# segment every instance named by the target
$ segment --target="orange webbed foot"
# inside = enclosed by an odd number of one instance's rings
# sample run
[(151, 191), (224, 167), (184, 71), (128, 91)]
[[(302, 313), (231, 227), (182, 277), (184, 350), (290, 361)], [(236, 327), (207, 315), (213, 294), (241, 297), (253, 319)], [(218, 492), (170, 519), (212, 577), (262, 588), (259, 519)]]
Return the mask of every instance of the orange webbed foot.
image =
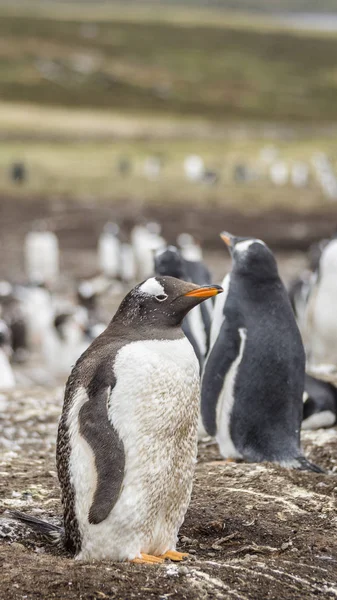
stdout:
[(135, 558), (129, 561), (137, 564), (160, 564), (164, 562), (163, 558), (141, 553), (140, 557)]
[(183, 559), (188, 557), (188, 554), (186, 553), (182, 553), (177, 551), (171, 550), (170, 550), (161, 555), (162, 560), (163, 559), (169, 559), (173, 561), (182, 561)]

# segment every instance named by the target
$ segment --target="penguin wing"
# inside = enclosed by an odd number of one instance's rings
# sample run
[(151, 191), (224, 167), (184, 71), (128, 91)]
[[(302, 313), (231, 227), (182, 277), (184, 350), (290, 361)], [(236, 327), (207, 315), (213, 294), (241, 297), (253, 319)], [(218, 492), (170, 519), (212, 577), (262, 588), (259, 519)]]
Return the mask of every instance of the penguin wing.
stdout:
[(231, 319), (225, 318), (217, 338), (211, 349), (206, 361), (202, 378), (201, 391), (201, 413), (204, 426), (209, 435), (214, 436), (216, 433), (216, 413), (217, 403), (228, 371), (240, 352), (240, 346), (241, 340), (239, 330)]
[(90, 446), (94, 454), (97, 477), (96, 489), (89, 512), (89, 523), (98, 524), (107, 518), (117, 501), (122, 487), (125, 465), (125, 454), (123, 444), (108, 415), (108, 404), (112, 389), (116, 382), (115, 377), (113, 383), (109, 385), (97, 385), (97, 381), (93, 380), (88, 391), (89, 400), (81, 408), (79, 412), (79, 422), (80, 432)]

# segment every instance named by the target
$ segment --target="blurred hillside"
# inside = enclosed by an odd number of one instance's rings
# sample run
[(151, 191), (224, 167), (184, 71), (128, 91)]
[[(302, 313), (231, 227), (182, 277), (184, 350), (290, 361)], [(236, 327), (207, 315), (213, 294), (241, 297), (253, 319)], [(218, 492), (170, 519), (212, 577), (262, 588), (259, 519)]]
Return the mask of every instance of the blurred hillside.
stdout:
[[(210, 24), (194, 21), (192, 14), (180, 22), (160, 19), (160, 10), (156, 21), (137, 18), (137, 10), (123, 8), (111, 15), (107, 12), (104, 19), (95, 20), (95, 9), (90, 20), (81, 20), (79, 11), (74, 4), (74, 12), (45, 15), (46, 5), (42, 14), (2, 14), (0, 21), (0, 62), (1, 100), (16, 101), (51, 105), (113, 109), (170, 115), (198, 116), (213, 120), (236, 119), (291, 120), (299, 122), (328, 121), (337, 119), (337, 73), (336, 68), (337, 36), (290, 31), (252, 22), (248, 15), (236, 23), (224, 20)], [(47, 6), (56, 6), (54, 1)]]
[[(306, 0), (209, 0), (124, 0), (124, 4), (133, 5), (148, 5), (152, 4), (161, 5), (170, 5), (198, 7), (208, 7), (229, 10), (251, 12), (255, 11), (268, 13), (273, 12), (281, 13), (288, 12), (333, 12), (337, 9), (335, 0)], [(85, 5), (98, 4), (97, 0), (70, 0), (74, 3)], [(48, 0), (48, 4), (65, 4), (68, 0)], [(117, 3), (113, 0), (99, 0), (99, 4), (105, 3), (110, 5)], [(14, 0), (18, 4), (28, 4), (31, 0)], [(0, 4), (5, 2), (5, 0), (1, 0)]]
[[(334, 175), (337, 165), (336, 127), (337, 121), (337, 33), (297, 29), (268, 13), (295, 11), (312, 11), (319, 4), (309, 0), (297, 1), (221, 0), (217, 2), (156, 0), (115, 2), (23, 0), (1, 1), (0, 9), (0, 191), (4, 196), (3, 207), (12, 208), (11, 196), (31, 202), (47, 199), (75, 199), (97, 206), (97, 201), (118, 202), (127, 210), (145, 212), (148, 205), (196, 207), (207, 213), (207, 207), (218, 207), (251, 215), (281, 210), (311, 214), (316, 210), (330, 215), (337, 181)], [(197, 180), (190, 180), (183, 167), (190, 154), (201, 158), (202, 172)], [(314, 157), (326, 152), (326, 185), (318, 177)], [(271, 181), (272, 162), (286, 174), (280, 184)], [(12, 176), (17, 165), (25, 171), (24, 181), (20, 182)], [(334, 2), (326, 0), (319, 5), (319, 10), (332, 10)], [(296, 183), (296, 168), (305, 173), (302, 183)], [(332, 193), (324, 191), (324, 185), (332, 187)], [(9, 217), (14, 223), (17, 217), (12, 211)]]

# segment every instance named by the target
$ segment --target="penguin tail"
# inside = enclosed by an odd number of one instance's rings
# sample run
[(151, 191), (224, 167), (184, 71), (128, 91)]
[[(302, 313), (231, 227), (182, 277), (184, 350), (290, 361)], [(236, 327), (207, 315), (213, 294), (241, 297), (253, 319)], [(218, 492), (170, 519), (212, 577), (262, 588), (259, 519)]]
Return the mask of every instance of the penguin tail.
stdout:
[(296, 457), (294, 461), (294, 468), (299, 470), (308, 471), (324, 474), (327, 472), (322, 469), (322, 468), (307, 460), (304, 456), (300, 455), (301, 456)]
[(45, 538), (50, 542), (56, 545), (63, 545), (64, 535), (64, 528), (60, 526), (52, 524), (48, 522), (27, 514), (23, 513), (19, 511), (10, 511), (9, 515), (13, 519), (22, 523), (40, 535)]

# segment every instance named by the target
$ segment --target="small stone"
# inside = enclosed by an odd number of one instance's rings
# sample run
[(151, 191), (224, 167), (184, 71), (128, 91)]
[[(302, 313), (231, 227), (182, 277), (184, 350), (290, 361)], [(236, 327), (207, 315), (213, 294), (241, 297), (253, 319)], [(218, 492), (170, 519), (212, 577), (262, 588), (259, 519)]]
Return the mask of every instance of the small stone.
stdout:
[(284, 542), (281, 546), (281, 550), (284, 551), (288, 549), (288, 548), (292, 546), (292, 542), (290, 541), (286, 542)]
[(11, 545), (11, 547), (20, 552), (24, 552), (26, 550), (25, 546), (17, 542), (13, 542)]
[(186, 566), (183, 566), (179, 567), (179, 574), (186, 575), (184, 574), (188, 574), (188, 572), (189, 572), (187, 567)]
[(185, 543), (192, 544), (193, 542), (192, 538), (186, 537), (187, 536), (182, 536), (180, 539), (181, 543)]

